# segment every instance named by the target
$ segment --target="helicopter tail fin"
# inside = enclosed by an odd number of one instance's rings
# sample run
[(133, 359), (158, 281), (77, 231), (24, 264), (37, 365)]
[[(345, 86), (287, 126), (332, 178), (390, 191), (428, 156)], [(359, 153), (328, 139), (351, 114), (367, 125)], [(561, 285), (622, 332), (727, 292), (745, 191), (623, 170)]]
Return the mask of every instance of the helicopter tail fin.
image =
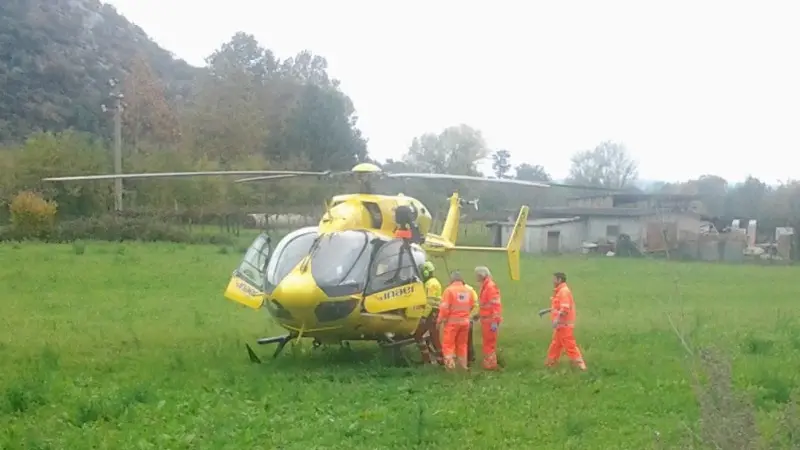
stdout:
[(524, 241), (527, 218), (529, 210), (528, 206), (522, 206), (520, 213), (511, 232), (506, 248), (508, 256), (509, 269), (511, 278), (516, 281), (520, 279), (520, 253), (523, 241)]
[(518, 217), (512, 230), (507, 244), (505, 248), (491, 247), (475, 247), (457, 246), (452, 249), (459, 251), (482, 252), (506, 252), (508, 257), (509, 271), (511, 279), (515, 281), (520, 280), (520, 253), (522, 245), (524, 241), (528, 214), (529, 210), (528, 206), (522, 206)]
[(441, 238), (450, 243), (455, 245), (458, 236), (460, 217), (460, 206), (458, 194), (454, 193), (449, 199), (449, 209), (442, 228)]

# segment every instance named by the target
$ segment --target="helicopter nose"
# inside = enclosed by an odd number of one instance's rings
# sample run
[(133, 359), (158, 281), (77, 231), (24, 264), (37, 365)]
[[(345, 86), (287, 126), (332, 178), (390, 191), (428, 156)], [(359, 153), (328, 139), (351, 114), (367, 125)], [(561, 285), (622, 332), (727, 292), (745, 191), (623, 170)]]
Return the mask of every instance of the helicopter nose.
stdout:
[(303, 273), (293, 272), (286, 276), (276, 287), (272, 294), (273, 299), (283, 307), (287, 309), (297, 319), (308, 321), (316, 321), (314, 314), (315, 307), (326, 298), (325, 294), (317, 285), (311, 275), (310, 271)]

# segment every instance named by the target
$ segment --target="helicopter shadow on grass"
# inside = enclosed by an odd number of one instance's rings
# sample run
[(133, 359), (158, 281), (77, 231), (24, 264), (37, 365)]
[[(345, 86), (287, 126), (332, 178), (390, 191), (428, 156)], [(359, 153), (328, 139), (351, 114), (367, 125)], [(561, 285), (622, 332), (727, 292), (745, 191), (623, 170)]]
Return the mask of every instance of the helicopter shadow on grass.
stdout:
[(287, 345), (285, 351), (276, 358), (272, 358), (271, 355), (263, 355), (261, 364), (254, 364), (269, 370), (278, 368), (282, 370), (295, 370), (303, 372), (314, 371), (328, 371), (332, 369), (351, 370), (356, 369), (360, 371), (367, 370), (371, 372), (386, 374), (410, 372), (421, 366), (420, 362), (409, 356), (407, 351), (388, 352), (379, 348), (365, 344), (348, 346), (323, 346), (316, 348), (302, 344)]

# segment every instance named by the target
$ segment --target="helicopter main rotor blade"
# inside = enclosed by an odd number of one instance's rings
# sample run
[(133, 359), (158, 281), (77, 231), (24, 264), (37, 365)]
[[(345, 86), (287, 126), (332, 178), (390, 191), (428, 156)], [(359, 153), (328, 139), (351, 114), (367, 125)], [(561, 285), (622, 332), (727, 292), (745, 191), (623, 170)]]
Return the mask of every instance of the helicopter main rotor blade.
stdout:
[[(316, 175), (321, 178), (348, 177), (366, 179), (380, 179), (386, 176), (387, 174), (383, 172), (373, 172), (341, 171), (334, 172), (330, 171), (325, 172), (311, 173), (305, 175)], [(250, 177), (236, 180), (237, 183), (269, 180), (281, 177), (269, 176), (259, 176), (257, 177)]]
[(470, 181), (489, 182), (521, 185), (535, 187), (546, 188), (550, 187), (550, 184), (530, 181), (511, 179), (497, 179), (474, 176), (432, 173), (391, 173), (386, 175), (388, 178), (411, 178), (434, 179), (444, 179)]
[(149, 173), (115, 174), (93, 175), (77, 176), (55, 177), (42, 178), (43, 181), (68, 181), (91, 180), (133, 179), (170, 178), (190, 177), (199, 176), (225, 176), (232, 175), (243, 176), (254, 175), (287, 176), (319, 175), (323, 173), (314, 172), (292, 171), (278, 171), (250, 170), (248, 171), (207, 171), (185, 172), (153, 172)]
[(623, 192), (624, 189), (611, 188), (594, 186), (584, 185), (567, 184), (557, 183), (552, 183), (548, 182), (547, 184), (551, 187), (557, 187), (570, 189), (587, 190), (601, 191), (618, 192)]
[(279, 179), (292, 178), (304, 176), (315, 176), (320, 177), (327, 176), (327, 172), (314, 173), (316, 172), (308, 172), (310, 173), (298, 174), (292, 174), (272, 175), (252, 177), (244, 178), (235, 180), (235, 183), (240, 183), (271, 180)]
[(555, 187), (584, 190), (608, 191), (615, 192), (622, 192), (622, 189), (618, 189), (602, 187), (546, 182), (540, 182), (512, 179), (506, 179), (490, 178), (475, 176), (457, 175), (433, 173), (391, 173), (384, 175), (390, 178), (411, 178), (434, 179), (442, 179), (487, 182), (494, 183), (513, 184), (527, 186), (544, 188)]

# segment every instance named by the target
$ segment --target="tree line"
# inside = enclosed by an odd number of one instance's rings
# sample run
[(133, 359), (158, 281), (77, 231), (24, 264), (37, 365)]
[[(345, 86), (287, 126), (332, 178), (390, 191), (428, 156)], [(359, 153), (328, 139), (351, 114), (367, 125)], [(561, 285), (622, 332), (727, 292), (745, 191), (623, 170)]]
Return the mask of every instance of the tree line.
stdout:
[[(135, 172), (254, 169), (347, 170), (359, 162), (373, 162), (367, 153), (367, 141), (357, 127), (358, 117), (352, 101), (329, 74), (325, 57), (305, 51), (284, 60), (259, 44), (252, 35), (239, 32), (206, 59), (207, 67), (184, 97), (169, 98), (163, 81), (142, 54), (134, 57), (120, 86), (125, 106), (122, 119), (123, 172)], [(113, 207), (112, 182), (42, 183), (40, 178), (68, 174), (112, 173), (110, 143), (107, 137), (68, 129), (58, 132), (36, 131), (23, 142), (0, 149), (0, 198), (4, 213), (15, 194), (31, 190), (56, 203), (61, 218), (101, 215)], [(126, 181), (125, 208), (158, 211), (188, 211), (202, 215), (238, 211), (257, 212), (319, 209), (331, 192), (346, 192), (352, 187), (347, 180), (321, 183), (297, 180), (236, 185), (222, 178), (194, 178), (190, 179)], [(386, 171), (440, 172), (478, 176), (478, 164), (490, 157), (494, 177), (549, 182), (552, 178), (543, 166), (524, 162), (512, 168), (510, 150), (490, 149), (479, 130), (463, 124), (414, 138), (402, 158), (381, 163)], [(796, 181), (772, 188), (754, 177), (737, 186), (711, 174), (694, 180), (657, 186), (650, 191), (700, 195), (711, 216), (757, 218), (783, 224), (796, 223), (800, 217), (800, 189)], [(542, 190), (493, 185), (479, 186), (473, 184), (384, 181), (381, 190), (415, 195), (435, 209), (454, 188), (465, 196), (480, 196), (483, 210), (498, 212), (524, 204), (534, 206), (557, 205), (582, 191), (553, 188)], [(637, 164), (622, 144), (604, 141), (594, 148), (573, 154), (568, 182), (581, 185), (634, 190), (638, 175)]]
[[(207, 58), (207, 68), (197, 80), (186, 98), (168, 99), (163, 82), (142, 54), (130, 61), (130, 69), (120, 85), (125, 105), (122, 119), (123, 155), (123, 172), (257, 169), (345, 170), (367, 159), (366, 141), (357, 127), (357, 116), (352, 102), (328, 73), (326, 58), (304, 51), (294, 57), (279, 59), (250, 35), (239, 32)], [(4, 175), (0, 181), (0, 200), (7, 206), (15, 193), (31, 189), (58, 203), (59, 216), (84, 216), (108, 211), (113, 203), (108, 182), (42, 183), (40, 178), (68, 174), (112, 173), (111, 142), (102, 136), (72, 129), (57, 131), (38, 130), (16, 145), (6, 145), (0, 152), (0, 168)], [(126, 208), (179, 209), (218, 211), (235, 209), (251, 205), (275, 204), (288, 205), (323, 196), (323, 187), (305, 186), (293, 181), (260, 185), (236, 185), (218, 178), (198, 178), (188, 180), (128, 181), (126, 185)]]

